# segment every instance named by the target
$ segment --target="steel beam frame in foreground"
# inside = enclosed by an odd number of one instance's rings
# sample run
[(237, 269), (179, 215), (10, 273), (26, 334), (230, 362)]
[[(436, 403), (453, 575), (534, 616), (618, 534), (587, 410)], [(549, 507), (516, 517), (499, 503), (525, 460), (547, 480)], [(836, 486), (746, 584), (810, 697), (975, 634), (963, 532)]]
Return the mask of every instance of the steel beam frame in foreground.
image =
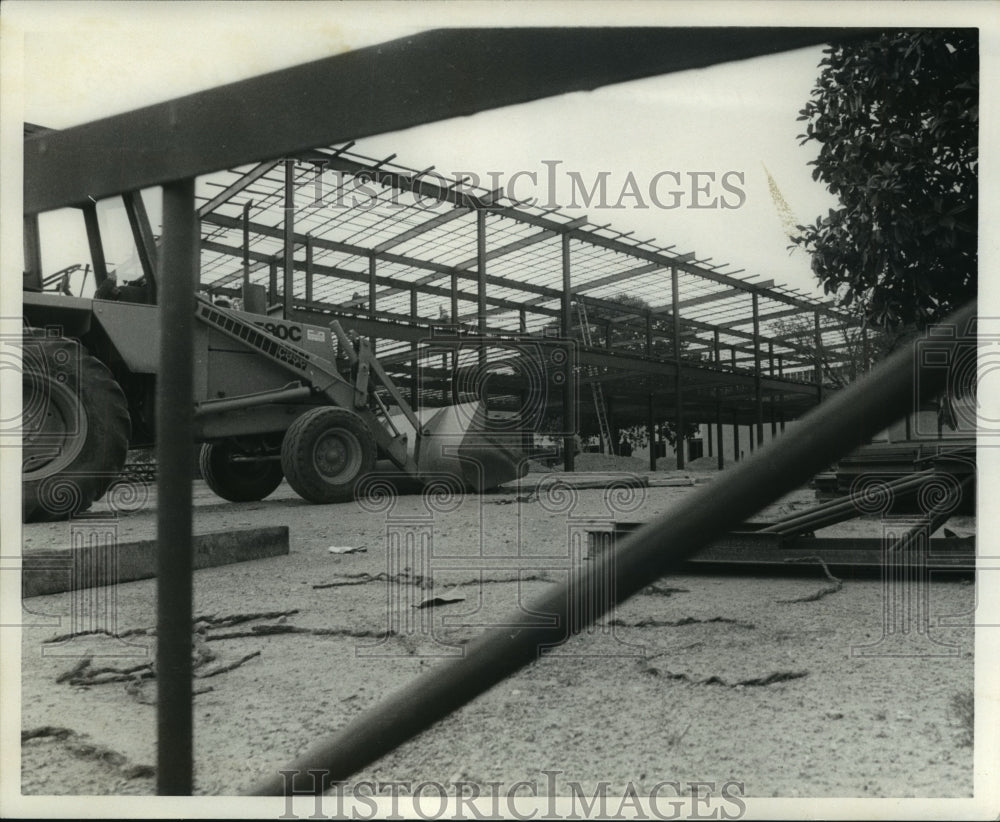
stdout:
[[(612, 607), (675, 568), (709, 542), (803, 482), (905, 414), (919, 401), (936, 395), (946, 386), (948, 367), (921, 368), (926, 362), (956, 362), (959, 346), (975, 345), (975, 303), (971, 303), (945, 321), (958, 331), (952, 338), (928, 337), (895, 354), (867, 376), (814, 409), (799, 426), (632, 535), (614, 552), (608, 552), (505, 622), (505, 628), (488, 631), (467, 646), (465, 657), (444, 663), (357, 717), (334, 735), (319, 742), (298, 759), (253, 786), (252, 795), (276, 795), (315, 791), (314, 774), (319, 770), (326, 783), (343, 780), (385, 755), (537, 658), (546, 649), (558, 645)], [(615, 580), (610, 601), (594, 603), (587, 594), (608, 579)], [(557, 625), (541, 627), (533, 623), (539, 613), (555, 614)], [(571, 623), (570, 615), (585, 615), (583, 619)], [(282, 772), (296, 775), (285, 780)]]
[[(314, 148), (569, 92), (824, 43), (839, 37), (863, 35), (863, 30), (820, 28), (566, 28), (440, 29), (357, 50), (157, 104), (58, 132), (34, 134), (25, 144), (25, 214), (30, 215), (220, 170), (291, 156)], [(317, 96), (337, 88), (337, 106), (317, 105)], [(266, 112), (268, 128), (260, 128), (261, 112)]]
[(183, 180), (163, 186), (163, 250), (160, 256), (159, 303), (161, 335), (159, 376), (156, 397), (158, 477), (157, 482), (157, 754), (157, 793), (161, 795), (191, 795), (193, 786), (192, 687), (191, 629), (193, 600), (192, 505), (191, 444), (193, 440), (193, 328), (195, 320), (195, 291), (198, 275), (198, 234), (193, 180)]

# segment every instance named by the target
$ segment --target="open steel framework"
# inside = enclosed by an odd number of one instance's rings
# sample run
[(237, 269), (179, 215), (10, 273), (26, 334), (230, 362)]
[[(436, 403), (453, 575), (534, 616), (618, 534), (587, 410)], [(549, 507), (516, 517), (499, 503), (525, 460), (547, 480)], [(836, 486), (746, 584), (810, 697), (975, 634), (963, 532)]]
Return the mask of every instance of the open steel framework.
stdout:
[[(261, 162), (200, 179), (198, 193), (201, 228), (201, 285), (207, 292), (240, 296), (244, 282), (267, 288), (267, 303), (290, 319), (325, 324), (334, 318), (377, 341), (377, 355), (398, 384), (410, 387), (411, 405), (449, 404), (464, 372), (488, 371), (491, 407), (518, 409), (531, 388), (525, 357), (539, 337), (571, 339), (578, 348), (578, 383), (601, 382), (611, 420), (622, 427), (664, 420), (756, 426), (757, 444), (763, 442), (763, 426), (796, 417), (831, 390), (824, 373), (849, 366), (860, 340), (845, 340), (845, 330), (860, 338), (857, 319), (787, 287), (726, 271), (727, 266), (577, 217), (510, 199), (502, 189), (493, 191), (392, 162), (395, 156), (375, 161), (352, 151), (353, 143), (288, 159)], [(788, 321), (804, 317), (809, 343), (789, 338)], [(478, 345), (446, 346), (441, 339), (476, 334)], [(576, 403), (577, 423), (595, 415), (594, 403)], [(624, 293), (650, 307), (640, 310), (615, 300)], [(563, 401), (556, 391), (546, 398), (558, 414)], [(589, 333), (582, 335), (581, 301)]]
[[(157, 657), (158, 793), (192, 793), (191, 629), (192, 586), (190, 446), (192, 442), (192, 328), (198, 275), (199, 222), (194, 178), (247, 164), (294, 158), (303, 152), (409, 126), (580, 89), (792, 49), (872, 32), (822, 29), (643, 29), (531, 29), (434, 31), (248, 80), (54, 133), (42, 132), (25, 139), (25, 231), (26, 283), (41, 282), (38, 213), (78, 205), (92, 223), (96, 200), (162, 185), (164, 201), (163, 237), (155, 263), (162, 328), (171, 328), (173, 345), (161, 345), (157, 390), (158, 508)], [(960, 345), (975, 346), (974, 303), (953, 317), (952, 333), (922, 341), (933, 356), (917, 358), (902, 350), (862, 380), (823, 403), (802, 424), (723, 477), (709, 491), (696, 495), (633, 535), (614, 554), (615, 583), (606, 607), (623, 601), (651, 579), (664, 574), (708, 542), (806, 479), (911, 409), (915, 402), (941, 392)], [(325, 769), (329, 780), (344, 778), (407, 740), (537, 657), (540, 648), (586, 626), (566, 621), (571, 613), (600, 617), (600, 609), (579, 607), (598, 581), (607, 579), (608, 556), (555, 587), (533, 610), (563, 616), (556, 628), (488, 631), (468, 647), (465, 657), (426, 673), (409, 688), (356, 718), (339, 736), (319, 742), (298, 765)], [(260, 781), (254, 793), (281, 793), (296, 787), (275, 774)], [(560, 317), (569, 326), (569, 294), (562, 294)], [(563, 231), (560, 252), (565, 257), (574, 238)], [(335, 89), (336, 107), (316, 102)]]

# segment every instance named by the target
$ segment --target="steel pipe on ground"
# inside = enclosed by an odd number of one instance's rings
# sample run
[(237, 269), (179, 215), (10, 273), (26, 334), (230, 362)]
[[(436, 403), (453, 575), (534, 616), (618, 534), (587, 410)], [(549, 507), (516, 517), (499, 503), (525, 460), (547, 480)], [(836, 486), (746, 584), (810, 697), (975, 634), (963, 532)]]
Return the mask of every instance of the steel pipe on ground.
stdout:
[[(489, 630), (467, 646), (465, 657), (441, 664), (361, 715), (281, 769), (265, 776), (249, 792), (254, 795), (279, 795), (314, 791), (313, 772), (320, 772), (320, 785), (348, 778), (538, 658), (545, 649), (555, 646), (681, 563), (705, 545), (794, 488), (908, 412), (916, 399), (935, 397), (946, 386), (947, 368), (921, 368), (935, 359), (916, 349), (932, 349), (947, 362), (955, 362), (958, 346), (975, 344), (974, 322), (976, 307), (973, 301), (946, 321), (959, 329), (954, 338), (924, 338), (909, 349), (899, 351), (870, 374), (816, 407), (794, 430), (673, 507), (625, 540), (616, 552), (606, 553), (524, 610), (511, 615), (506, 627)], [(611, 597), (595, 604), (590, 593), (613, 578)], [(541, 627), (533, 623), (539, 613), (558, 615), (557, 624)]]
[[(822, 523), (829, 525), (856, 517), (863, 512), (858, 495), (852, 494), (845, 499), (833, 501), (775, 522), (766, 528), (760, 529), (760, 533), (772, 533), (789, 534), (799, 530), (808, 529)], [(876, 489), (880, 492), (888, 491), (892, 495), (907, 495), (914, 492), (925, 482), (936, 474), (933, 470), (929, 470), (878, 485)]]

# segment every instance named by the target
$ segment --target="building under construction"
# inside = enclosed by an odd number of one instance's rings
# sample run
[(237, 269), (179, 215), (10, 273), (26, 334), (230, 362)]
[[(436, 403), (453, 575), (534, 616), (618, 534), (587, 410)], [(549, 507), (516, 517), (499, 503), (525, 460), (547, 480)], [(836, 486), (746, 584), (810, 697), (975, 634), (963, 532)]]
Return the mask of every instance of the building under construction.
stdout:
[(324, 326), (334, 319), (375, 341), (376, 355), (416, 408), (449, 404), (469, 395), (481, 395), (492, 410), (516, 415), (523, 431), (543, 434), (582, 431), (600, 439), (602, 450), (613, 450), (620, 429), (646, 425), (662, 441), (662, 423), (701, 426), (702, 438), (677, 451), (678, 468), (687, 457), (747, 451), (823, 398), (832, 387), (828, 375), (857, 366), (868, 340), (853, 317), (791, 289), (699, 258), (697, 253), (508, 198), (501, 189), (490, 191), (432, 173), (358, 155), (350, 143), (291, 159), (249, 165), (200, 179), (201, 288), (215, 297), (228, 296), (259, 312)]

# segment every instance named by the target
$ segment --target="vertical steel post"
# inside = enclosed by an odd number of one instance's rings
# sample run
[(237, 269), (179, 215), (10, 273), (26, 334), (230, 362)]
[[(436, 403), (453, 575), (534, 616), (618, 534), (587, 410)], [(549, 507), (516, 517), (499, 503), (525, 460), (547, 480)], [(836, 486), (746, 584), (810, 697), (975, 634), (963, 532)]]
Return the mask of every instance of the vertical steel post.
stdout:
[(527, 333), (527, 329), (526, 310), (522, 307), (519, 311), (519, 331), (523, 334)]
[[(487, 263), (486, 254), (486, 211), (479, 208), (476, 213), (477, 219), (477, 325), (481, 336), (485, 337), (487, 330), (486, 285), (486, 267)], [(479, 361), (481, 366), (485, 365), (487, 358), (487, 352), (484, 344), (479, 351)]]
[(740, 462), (740, 449), (739, 430), (738, 413), (734, 408), (733, 413), (733, 432), (734, 454), (734, 462)]
[(649, 445), (649, 469), (651, 472), (656, 470), (656, 466), (657, 454), (656, 455), (654, 408), (654, 394), (649, 392), (647, 400), (647, 433)]
[(250, 281), (250, 212), (252, 201), (248, 201), (243, 205), (242, 216), (242, 261), (243, 283), (243, 298), (246, 299), (249, 291)]
[[(757, 445), (763, 445), (763, 408), (761, 362), (760, 332), (759, 323), (759, 298), (757, 292), (752, 292), (753, 327), (754, 349), (754, 392)], [(751, 442), (753, 437), (751, 433)]]
[(607, 445), (607, 453), (613, 455), (618, 455), (618, 445), (614, 403), (614, 397), (605, 395), (605, 407), (610, 441)]
[[(368, 261), (368, 315), (371, 320), (377, 319), (377, 308), (376, 304), (377, 294), (376, 286), (377, 264), (377, 259), (373, 251), (369, 256)], [(371, 350), (373, 354), (377, 354), (377, 338), (371, 335), (370, 340)]]
[(307, 303), (311, 303), (313, 299), (313, 238), (308, 234), (306, 235), (305, 256), (305, 299)]
[(192, 468), (193, 418), (193, 333), (199, 246), (193, 179), (163, 185), (163, 216), (164, 234), (161, 272), (159, 370), (156, 393), (157, 489), (157, 792), (161, 795), (191, 795), (193, 785), (192, 700)]
[(294, 228), (295, 224), (294, 211), (294, 160), (285, 160), (283, 238), (284, 243), (283, 250), (284, 273), (283, 286), (283, 316), (286, 320), (291, 318), (291, 313), (293, 302), (294, 276)]
[(724, 468), (723, 428), (722, 420), (721, 403), (716, 402), (716, 438), (718, 446), (718, 467), (720, 471)]
[(708, 447), (707, 456), (712, 458), (713, 454), (713, 434), (712, 427), (710, 424), (706, 426), (707, 434), (707, 443)]
[(25, 215), (23, 221), (24, 263), (25, 267), (24, 276), (24, 287), (31, 290), (42, 291), (42, 267), (40, 243), (40, 232), (38, 215)]
[(273, 257), (269, 261), (269, 276), (268, 287), (269, 291), (268, 300), (268, 309), (277, 302), (278, 293), (277, 286), (277, 274), (278, 266), (277, 259)]
[[(418, 343), (414, 341), (410, 344), (412, 361), (411, 364), (411, 381), (410, 404), (414, 412), (419, 411), (419, 372)], [(418, 312), (418, 296), (415, 288), (410, 288), (410, 313), (411, 319), (416, 323)]]
[(450, 287), (451, 322), (455, 329), (457, 335), (459, 326), (458, 287), (458, 277), (456, 272), (451, 273)]
[(749, 453), (752, 455), (755, 449), (754, 442), (754, 429), (753, 425), (748, 425), (748, 441)]
[(95, 203), (89, 202), (82, 207), (89, 247), (95, 275), (95, 283), (98, 287), (107, 279), (108, 273), (98, 217)]
[(683, 403), (681, 379), (680, 319), (679, 312), (679, 283), (677, 267), (671, 267), (672, 308), (673, 344), (673, 349), (675, 369), (674, 381), (676, 432), (676, 460), (677, 470), (685, 468), (685, 449)]
[[(564, 470), (568, 472), (574, 471), (575, 465), (574, 451), (577, 426), (577, 418), (575, 402), (575, 386), (576, 376), (571, 367), (567, 366), (563, 390), (564, 457)], [(564, 340), (569, 344), (572, 328), (572, 293), (570, 239), (568, 233), (563, 233), (561, 238), (562, 244), (562, 280), (561, 329)]]

